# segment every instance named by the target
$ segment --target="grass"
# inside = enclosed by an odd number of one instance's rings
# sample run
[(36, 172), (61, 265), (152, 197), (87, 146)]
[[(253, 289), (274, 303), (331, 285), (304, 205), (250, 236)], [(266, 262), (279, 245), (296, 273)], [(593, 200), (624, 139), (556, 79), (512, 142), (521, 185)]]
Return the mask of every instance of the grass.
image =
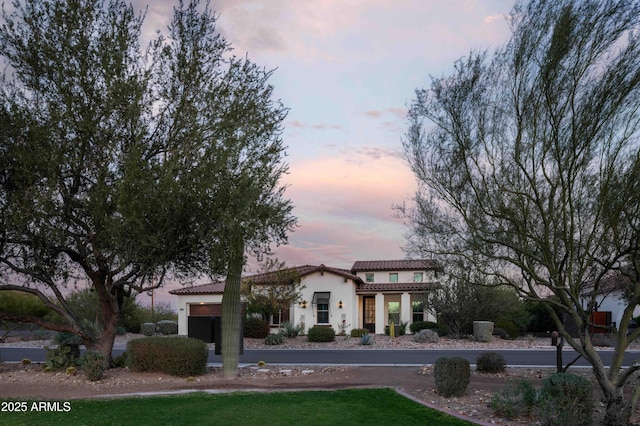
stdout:
[(346, 389), (348, 390), (291, 392), (210, 394), (198, 393), (184, 395), (91, 400), (70, 400), (71, 410), (67, 412), (52, 412), (0, 413), (0, 424), (23, 425), (54, 425), (58, 424), (89, 425), (183, 425), (206, 424), (259, 425), (369, 425), (469, 425), (469, 423), (428, 408), (406, 398), (389, 389)]

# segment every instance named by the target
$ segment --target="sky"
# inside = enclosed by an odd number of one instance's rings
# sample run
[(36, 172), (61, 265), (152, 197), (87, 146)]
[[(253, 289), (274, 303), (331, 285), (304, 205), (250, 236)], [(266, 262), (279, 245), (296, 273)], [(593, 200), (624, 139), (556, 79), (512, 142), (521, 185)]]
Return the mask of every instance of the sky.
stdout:
[[(430, 76), (441, 77), (451, 73), (455, 61), (475, 50), (494, 50), (506, 42), (510, 34), (506, 17), (515, 3), (511, 0), (213, 0), (210, 7), (218, 14), (217, 29), (231, 44), (237, 56), (245, 56), (267, 69), (275, 69), (270, 82), (275, 88), (274, 96), (289, 108), (283, 135), (290, 172), (281, 183), (288, 185), (287, 195), (292, 201), (299, 226), (289, 236), (289, 245), (272, 248), (275, 256), (289, 266), (324, 264), (331, 267), (348, 268), (357, 260), (389, 260), (407, 258), (402, 249), (408, 227), (395, 215), (392, 205), (410, 203), (416, 188), (414, 176), (403, 158), (402, 141), (407, 128), (406, 114), (416, 89), (430, 87)], [(165, 29), (177, 0), (148, 0), (149, 4), (145, 24), (147, 29)], [(159, 299), (175, 303), (165, 292), (178, 286), (169, 285), (158, 293)], [(247, 268), (248, 274), (258, 272), (258, 266), (252, 263)], [(133, 1), (138, 7), (144, 1)]]

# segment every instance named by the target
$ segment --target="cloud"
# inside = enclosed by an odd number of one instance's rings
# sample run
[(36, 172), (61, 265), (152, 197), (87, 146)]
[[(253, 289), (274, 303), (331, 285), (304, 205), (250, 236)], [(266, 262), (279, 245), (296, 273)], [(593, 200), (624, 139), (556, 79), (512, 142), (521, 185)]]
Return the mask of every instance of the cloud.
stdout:
[(324, 123), (309, 123), (298, 120), (293, 120), (289, 122), (286, 125), (298, 129), (310, 129), (308, 128), (319, 130), (343, 130), (342, 126), (336, 124)]
[(404, 108), (389, 107), (381, 110), (369, 110), (362, 113), (366, 116), (374, 119), (378, 119), (387, 116), (391, 116), (401, 120), (405, 120), (407, 116), (408, 109)]

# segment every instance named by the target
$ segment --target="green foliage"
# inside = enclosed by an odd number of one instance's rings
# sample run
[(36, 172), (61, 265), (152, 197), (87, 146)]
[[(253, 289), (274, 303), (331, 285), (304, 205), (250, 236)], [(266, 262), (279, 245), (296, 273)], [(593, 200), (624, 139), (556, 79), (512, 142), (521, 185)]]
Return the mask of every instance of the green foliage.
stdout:
[(0, 291), (0, 311), (5, 311), (13, 314), (30, 315), (41, 318), (45, 316), (49, 313), (49, 309), (38, 297), (33, 294), (10, 290), (11, 291)]
[(413, 341), (420, 343), (439, 343), (439, 336), (437, 332), (432, 329), (424, 328), (426, 329), (422, 329), (413, 335)]
[(71, 376), (75, 376), (77, 372), (77, 368), (72, 366), (66, 368), (66, 374)]
[(372, 335), (367, 332), (368, 333), (363, 333), (360, 337), (360, 345), (371, 345), (372, 341)]
[(200, 340), (191, 338), (175, 336), (162, 337), (155, 336), (128, 341), (127, 348), (129, 366), (135, 371), (163, 372), (177, 376), (187, 376), (203, 374), (205, 370), (209, 351), (207, 345)]
[(21, 360), (21, 364), (24, 365), (29, 365), (33, 362), (29, 359), (27, 358), (25, 358)]
[(87, 351), (80, 357), (80, 363), (83, 372), (86, 378), (90, 381), (98, 381), (102, 379), (104, 373), (106, 360), (103, 354), (99, 352), (95, 351)]
[(538, 398), (538, 394), (530, 380), (520, 378), (510, 382), (507, 387), (501, 389), (493, 395), (491, 402), (491, 407), (495, 414), (500, 417), (511, 420), (517, 418), (530, 416), (536, 403)]
[(155, 335), (157, 326), (155, 323), (144, 323), (140, 325), (141, 333), (146, 336), (151, 336)]
[(365, 334), (369, 334), (369, 330), (365, 328), (360, 328), (358, 329), (352, 329), (350, 332), (350, 336), (353, 337), (360, 337)]
[(269, 334), (265, 339), (264, 343), (267, 345), (281, 345), (284, 341), (283, 335), (279, 333), (275, 333), (277, 334)]
[(60, 345), (55, 348), (45, 347), (46, 352), (45, 365), (53, 370), (61, 370), (74, 365), (77, 359), (77, 353), (73, 351), (71, 346), (67, 345)]
[(281, 334), (285, 337), (290, 338), (295, 338), (302, 333), (302, 325), (298, 324), (298, 326), (291, 322), (286, 322), (282, 324), (281, 323), (281, 327), (280, 334)]
[(261, 269), (261, 273), (247, 278), (243, 283), (243, 292), (246, 296), (247, 300), (247, 313), (261, 315), (265, 322), (269, 323), (272, 316), (277, 314), (281, 310), (289, 309), (290, 306), (300, 300), (301, 295), (300, 291), (306, 287), (301, 282), (299, 273), (296, 267), (287, 268), (285, 263), (281, 262), (276, 259), (268, 259)]
[(116, 329), (116, 335), (120, 336), (125, 335), (127, 331), (125, 327), (121, 326), (117, 326)]
[(587, 426), (592, 424), (593, 411), (594, 407), (593, 392), (593, 385), (586, 379), (580, 376), (570, 373), (556, 373), (544, 380), (540, 393), (539, 410), (539, 415), (544, 425), (564, 425)]
[[(406, 327), (407, 323), (401, 323), (394, 325), (394, 335), (397, 336), (402, 336), (406, 334)], [(385, 326), (385, 335), (390, 335), (390, 328), (389, 326)]]
[(504, 372), (506, 368), (506, 361), (504, 357), (499, 353), (495, 352), (486, 352), (479, 354), (476, 360), (476, 368), (478, 372), (487, 373), (497, 373)]
[(69, 332), (58, 332), (52, 340), (60, 345), (82, 345), (83, 343), (82, 339), (77, 335), (73, 333)]
[(157, 322), (157, 326), (160, 331), (163, 335), (177, 335), (178, 333), (178, 324), (176, 321), (168, 320), (162, 320)]
[(116, 357), (113, 362), (114, 363), (114, 367), (119, 368), (125, 368), (128, 364), (128, 352), (125, 350), (122, 354)]
[(428, 321), (416, 321), (412, 323), (411, 322), (410, 329), (411, 333), (416, 333), (420, 331), (421, 330), (426, 329), (437, 330), (438, 328), (438, 324), (434, 322)]
[(243, 325), (243, 336), (250, 338), (266, 338), (270, 333), (270, 328), (268, 324), (261, 318), (252, 317), (244, 318)]
[[(516, 339), (520, 334), (520, 329), (512, 321), (504, 319), (498, 319), (494, 324), (494, 335), (495, 333), (495, 328), (499, 328), (505, 331), (507, 338)], [(500, 336), (504, 339), (506, 336)]]
[(442, 357), (437, 359), (434, 365), (434, 375), (437, 392), (445, 397), (454, 396), (463, 396), (470, 381), (470, 365), (468, 361), (459, 357)]
[(335, 340), (335, 330), (331, 327), (323, 326), (319, 326), (317, 325), (310, 328), (307, 334), (309, 341), (316, 342), (330, 342)]
[(539, 333), (549, 333), (558, 329), (543, 302), (539, 301), (525, 301), (524, 304), (526, 311), (530, 317), (527, 329), (528, 332)]

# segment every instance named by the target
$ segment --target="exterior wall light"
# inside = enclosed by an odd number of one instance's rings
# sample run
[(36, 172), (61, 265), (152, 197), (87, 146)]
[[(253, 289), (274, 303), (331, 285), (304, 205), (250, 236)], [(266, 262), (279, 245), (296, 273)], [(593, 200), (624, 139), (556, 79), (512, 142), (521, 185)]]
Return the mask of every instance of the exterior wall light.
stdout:
[(307, 306), (307, 302), (308, 301), (304, 300), (300, 302), (299, 305), (302, 308), (306, 308)]
[(343, 303), (341, 299), (338, 304), (338, 308), (341, 309), (343, 308)]

